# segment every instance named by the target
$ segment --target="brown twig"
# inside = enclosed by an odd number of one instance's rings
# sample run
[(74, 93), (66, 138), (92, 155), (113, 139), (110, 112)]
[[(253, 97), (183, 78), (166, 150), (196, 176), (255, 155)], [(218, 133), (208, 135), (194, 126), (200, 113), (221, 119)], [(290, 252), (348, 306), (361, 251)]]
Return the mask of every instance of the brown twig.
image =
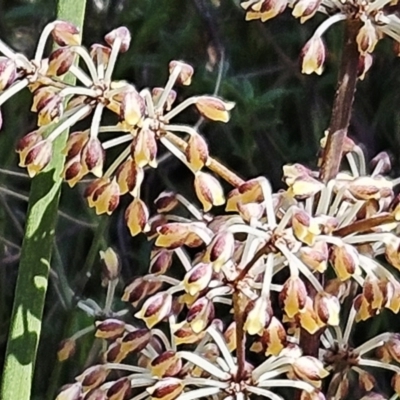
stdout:
[[(209, 156), (206, 166), (217, 175), (236, 188), (242, 185), (245, 181), (238, 176), (229, 169), (219, 162), (213, 158)], [(187, 148), (187, 143), (176, 135), (170, 132), (166, 132), (165, 135), (166, 138), (183, 152), (185, 152), (186, 146)]]
[(332, 233), (336, 236), (343, 237), (355, 233), (359, 233), (368, 231), (375, 227), (391, 223), (396, 222), (396, 220), (393, 215), (389, 214), (381, 215), (365, 219), (359, 220), (350, 225), (338, 229)]
[[(346, 25), (344, 41), (344, 45), (338, 79), (337, 89), (335, 95), (331, 118), (329, 127), (327, 141), (323, 154), (320, 175), (321, 180), (326, 183), (337, 175), (342, 157), (343, 149), (343, 144), (347, 134), (356, 87), (359, 55), (356, 38), (359, 28), (359, 21), (347, 20)], [(303, 350), (303, 354), (318, 357), (321, 331), (312, 335), (305, 330), (301, 328), (300, 337), (300, 346)], [(308, 295), (312, 298), (315, 296), (315, 289), (309, 284), (307, 284)], [(298, 392), (295, 399), (300, 399), (302, 393)], [(323, 277), (321, 275), (317, 277), (322, 283)]]

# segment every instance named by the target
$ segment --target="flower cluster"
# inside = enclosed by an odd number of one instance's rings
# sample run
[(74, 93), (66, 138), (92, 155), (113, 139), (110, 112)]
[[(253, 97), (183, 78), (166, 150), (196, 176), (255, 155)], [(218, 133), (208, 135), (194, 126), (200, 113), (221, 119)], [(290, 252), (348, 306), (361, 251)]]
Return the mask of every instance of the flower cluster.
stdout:
[[(371, 318), (386, 309), (398, 314), (400, 307), (400, 285), (395, 272), (400, 269), (400, 240), (396, 234), (399, 224), (399, 199), (392, 191), (399, 181), (386, 178), (391, 165), (386, 154), (380, 154), (371, 161), (372, 171), (367, 175), (363, 152), (352, 140), (346, 139), (346, 153), (349, 169), (324, 185), (315, 172), (299, 164), (283, 166), (283, 177), (288, 189), (273, 194), (266, 178), (258, 178), (245, 182), (227, 195), (226, 215), (215, 217), (201, 212), (179, 195), (168, 192), (162, 194), (154, 201), (159, 214), (150, 219), (149, 238), (155, 240), (148, 273), (137, 278), (126, 287), (122, 299), (134, 307), (136, 321), (130, 324), (111, 318), (97, 323), (96, 336), (105, 339), (108, 344), (102, 363), (85, 371), (72, 386), (66, 387), (60, 396), (73, 392), (71, 399), (84, 398), (124, 399), (131, 390), (136, 398), (183, 400), (205, 397), (249, 398), (254, 395), (276, 400), (286, 398), (279, 388), (294, 388), (301, 391), (303, 400), (338, 399), (383, 399), (369, 368), (374, 367), (394, 372), (392, 384), (396, 394), (400, 394), (399, 334), (382, 333), (355, 347), (352, 335), (355, 323)], [(316, 357), (303, 354), (299, 341), (301, 328), (317, 336), (320, 350)], [(172, 213), (180, 203), (194, 215), (189, 219)], [(105, 381), (116, 370), (128, 371), (128, 375), (116, 381)], [(320, 273), (329, 278), (323, 283), (317, 278)], [(386, 262), (377, 262), (380, 255), (385, 256)]]
[[(192, 126), (172, 124), (171, 120), (188, 107), (194, 105), (202, 117), (217, 121), (228, 122), (229, 112), (234, 105), (214, 96), (205, 95), (190, 97), (175, 107), (176, 93), (173, 88), (176, 84), (189, 85), (194, 71), (190, 65), (180, 61), (171, 61), (169, 65), (169, 78), (165, 86), (138, 91), (130, 82), (112, 80), (113, 71), (119, 54), (128, 51), (131, 38), (126, 27), (117, 28), (105, 36), (105, 44), (93, 44), (89, 51), (79, 44), (78, 29), (71, 24), (63, 21), (55, 21), (45, 26), (39, 41), (34, 60), (29, 60), (21, 54), (15, 53), (0, 41), (0, 52), (4, 54), (0, 59), (0, 105), (27, 86), (33, 94), (32, 112), (37, 113), (37, 129), (22, 137), (17, 147), (20, 158), (20, 166), (26, 167), (31, 178), (42, 170), (51, 162), (53, 142), (60, 134), (92, 114), (89, 130), (71, 132), (64, 151), (66, 158), (62, 176), (72, 187), (90, 173), (96, 177), (85, 192), (89, 205), (96, 209), (97, 214), (111, 214), (118, 205), (120, 196), (128, 193), (134, 198), (126, 212), (126, 221), (133, 236), (148, 229), (148, 209), (140, 197), (140, 191), (146, 167), (156, 168), (159, 143), (185, 164), (194, 173), (194, 185), (199, 198), (207, 211), (213, 205), (222, 205), (225, 200), (219, 182), (211, 175), (202, 170), (205, 165), (215, 169), (221, 166), (209, 157), (207, 144), (202, 136)], [(104, 172), (106, 150), (124, 144), (125, 148)], [(105, 108), (117, 115), (115, 125), (101, 126), (101, 120)], [(47, 58), (43, 58), (43, 50), (50, 34), (59, 46)], [(61, 79), (68, 72), (74, 75), (83, 86), (64, 83)], [(89, 75), (76, 63), (78, 58), (84, 63)], [(103, 134), (113, 135), (110, 139), (103, 141), (98, 137)], [(187, 140), (180, 138), (176, 133), (183, 134)]]
[(317, 28), (314, 34), (304, 46), (302, 52), (302, 72), (306, 74), (316, 73), (321, 74), (323, 70), (326, 54), (325, 46), (322, 37), (329, 27), (343, 20), (354, 21), (358, 34), (356, 40), (360, 56), (359, 63), (359, 76), (361, 80), (372, 64), (372, 53), (379, 40), (386, 36), (394, 40), (394, 53), (399, 54), (400, 32), (400, 19), (396, 13), (397, 1), (385, 0), (366, 1), (362, 0), (346, 0), (342, 1), (332, 0), (249, 0), (240, 4), (246, 11), (246, 20), (252, 20), (259, 19), (264, 22), (280, 14), (288, 7), (292, 8), (292, 15), (303, 23), (313, 17), (317, 12), (325, 14), (329, 17)]

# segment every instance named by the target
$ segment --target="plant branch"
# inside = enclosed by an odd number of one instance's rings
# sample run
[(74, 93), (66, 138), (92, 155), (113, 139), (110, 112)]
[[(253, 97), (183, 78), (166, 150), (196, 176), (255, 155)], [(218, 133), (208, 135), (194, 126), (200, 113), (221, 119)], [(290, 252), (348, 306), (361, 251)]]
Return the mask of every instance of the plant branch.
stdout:
[(391, 223), (396, 222), (395, 217), (389, 214), (380, 215), (365, 219), (359, 220), (349, 225), (339, 229), (335, 230), (333, 234), (336, 236), (344, 237), (351, 234), (355, 233), (359, 233), (368, 231), (375, 227)]
[(320, 177), (325, 183), (336, 177), (339, 169), (343, 151), (343, 144), (346, 137), (351, 115), (352, 108), (356, 86), (358, 69), (359, 55), (356, 38), (359, 28), (359, 21), (347, 20), (346, 24), (345, 39), (341, 63), (339, 71), (338, 83), (333, 106), (327, 141), (323, 153), (321, 168), (320, 173)]
[[(61, 176), (64, 160), (61, 150), (65, 145), (68, 134), (67, 130), (54, 141), (54, 155), (50, 164), (43, 173), (34, 178), (32, 182), (24, 237), (22, 247), (21, 256), (9, 332), (0, 398), (7, 399), (30, 400), (37, 350), (42, 327), (43, 311), (48, 282), (60, 193), (62, 180)], [(86, 0), (58, 0), (57, 19), (70, 21), (82, 29)], [(69, 83), (73, 83), (75, 79), (70, 76), (64, 80)]]

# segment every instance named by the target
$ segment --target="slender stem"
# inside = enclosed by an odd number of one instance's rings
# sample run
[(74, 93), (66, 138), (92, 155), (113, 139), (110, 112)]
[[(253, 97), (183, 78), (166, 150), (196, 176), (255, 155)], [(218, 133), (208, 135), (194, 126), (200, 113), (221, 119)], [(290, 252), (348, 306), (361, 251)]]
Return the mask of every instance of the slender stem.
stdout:
[(320, 176), (325, 183), (336, 177), (339, 169), (343, 151), (343, 143), (347, 134), (356, 87), (359, 56), (356, 39), (359, 28), (359, 21), (347, 20), (346, 25), (345, 39), (338, 81), (337, 90), (335, 96), (327, 141), (323, 154)]
[(383, 214), (385, 215), (380, 215), (365, 219), (359, 220), (350, 225), (345, 226), (334, 231), (334, 235), (337, 236), (344, 237), (354, 233), (359, 233), (368, 231), (375, 227), (395, 222), (395, 218), (389, 214)]
[(236, 323), (236, 345), (237, 343), (236, 351), (237, 365), (238, 367), (236, 375), (236, 381), (239, 382), (241, 381), (244, 375), (245, 368), (246, 362), (246, 336), (244, 332), (244, 310), (241, 309), (241, 303), (240, 298), (241, 294), (239, 288), (235, 288), (233, 295), (234, 319)]
[[(5, 360), (0, 398), (5, 399), (11, 399), (28, 400), (32, 398), (31, 392), (38, 345), (41, 334), (43, 311), (48, 282), (60, 192), (62, 180), (61, 176), (64, 160), (61, 150), (65, 145), (67, 137), (67, 131), (55, 141), (54, 155), (51, 162), (51, 166), (47, 171), (34, 178), (32, 182), (27, 218), (16, 287)], [(78, 28), (82, 27), (85, 10), (86, 0), (58, 0), (57, 19), (72, 21)], [(74, 79), (66, 76), (65, 81), (73, 85)]]

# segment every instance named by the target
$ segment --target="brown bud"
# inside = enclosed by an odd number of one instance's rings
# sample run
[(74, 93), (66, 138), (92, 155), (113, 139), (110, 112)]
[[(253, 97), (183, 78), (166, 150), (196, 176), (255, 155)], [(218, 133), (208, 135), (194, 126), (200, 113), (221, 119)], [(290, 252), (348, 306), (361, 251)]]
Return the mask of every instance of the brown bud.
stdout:
[(70, 338), (63, 340), (59, 345), (57, 353), (57, 357), (60, 363), (70, 358), (75, 352), (76, 347), (76, 343), (75, 340), (69, 339)]
[(131, 352), (139, 352), (145, 348), (149, 343), (152, 337), (151, 331), (145, 328), (137, 329), (131, 332), (126, 333), (121, 340), (121, 351), (127, 354)]
[(102, 145), (100, 141), (97, 137), (90, 137), (89, 139), (82, 148), (81, 162), (84, 168), (88, 171), (93, 173), (97, 177), (101, 177), (103, 173), (103, 166), (104, 162), (105, 152)]
[(105, 67), (107, 67), (111, 51), (112, 50), (108, 47), (100, 44), (93, 44), (90, 48), (89, 54), (95, 63), (98, 64), (102, 63)]
[(192, 66), (186, 63), (181, 61), (176, 61), (174, 60), (169, 63), (169, 72), (171, 75), (173, 71), (177, 68), (181, 69), (180, 70), (177, 81), (178, 82), (183, 85), (190, 85), (192, 76), (193, 76), (194, 70)]
[(188, 144), (186, 147), (185, 152), (187, 160), (195, 172), (201, 170), (208, 160), (209, 154), (208, 148), (207, 144), (202, 136), (196, 133), (191, 135), (189, 139)]
[(157, 143), (154, 131), (147, 129), (140, 129), (137, 135), (132, 143), (132, 156), (138, 166), (143, 168), (148, 165), (156, 169), (157, 165), (157, 158), (156, 160), (158, 149)]
[(292, 15), (296, 18), (300, 18), (300, 22), (303, 23), (314, 16), (316, 13), (321, 3), (321, 0), (298, 0), (295, 4), (294, 9), (293, 7)]
[(314, 178), (310, 176), (303, 176), (295, 179), (292, 184), (289, 188), (288, 193), (293, 196), (298, 200), (304, 200), (313, 196), (320, 192), (324, 186), (321, 182)]
[(383, 152), (378, 153), (370, 162), (370, 166), (375, 170), (377, 174), (385, 174), (391, 171), (392, 167), (391, 159), (388, 153), (383, 151)]
[(144, 320), (146, 324), (149, 329), (158, 323), (163, 319), (168, 316), (171, 310), (172, 306), (172, 296), (167, 292), (159, 292), (146, 300), (142, 307), (140, 311), (135, 314), (135, 317)]
[(236, 335), (236, 322), (234, 321), (229, 325), (224, 332), (224, 335), (225, 341), (228, 347), (229, 351), (233, 351), (236, 350), (237, 346)]
[(69, 22), (59, 20), (54, 22), (53, 23), (53, 29), (51, 33), (54, 41), (60, 46), (65, 46), (80, 45), (80, 39), (79, 30), (76, 26)]
[(42, 140), (30, 148), (26, 155), (23, 165), (20, 162), (20, 166), (25, 166), (27, 167), (27, 170), (30, 177), (33, 177), (47, 166), (51, 160), (52, 156), (52, 143), (47, 140)]
[(164, 191), (155, 199), (154, 203), (157, 209), (157, 212), (162, 213), (164, 213), (172, 211), (179, 203), (179, 202), (175, 193), (173, 192), (168, 191)]
[(90, 207), (94, 207), (98, 215), (105, 213), (109, 215), (116, 209), (119, 203), (119, 199), (120, 195), (119, 188), (115, 178), (112, 181), (108, 178), (99, 178), (92, 182), (87, 188), (85, 192), (85, 196), (87, 199)]
[(152, 375), (153, 375), (159, 378), (176, 376), (181, 371), (182, 367), (182, 361), (178, 354), (174, 351), (169, 350), (162, 353), (152, 360), (150, 366)]
[(177, 248), (181, 246), (186, 245), (190, 247), (197, 247), (203, 243), (202, 239), (196, 234), (196, 229), (194, 230), (193, 228), (202, 229), (201, 224), (173, 222), (171, 223), (167, 223), (160, 226), (157, 229), (158, 236), (155, 242), (156, 246), (171, 249)]
[(194, 302), (190, 307), (186, 316), (186, 320), (189, 324), (193, 331), (193, 332), (197, 334), (205, 330), (214, 318), (215, 314), (214, 304), (211, 300), (206, 297), (201, 297)]
[(61, 175), (71, 188), (75, 186), (86, 174), (87, 172), (83, 166), (81, 162), (80, 155), (79, 155), (66, 161), (64, 165), (63, 171)]
[(25, 160), (27, 153), (31, 150), (34, 145), (40, 142), (44, 141), (44, 139), (42, 135), (36, 130), (25, 135), (17, 142), (16, 151), (18, 154), (19, 152), (20, 161), (19, 166), (25, 166)]
[(96, 329), (95, 337), (104, 339), (113, 340), (121, 336), (125, 332), (125, 328), (126, 324), (122, 321), (117, 319), (109, 318), (103, 321), (98, 321), (95, 323)]
[(321, 233), (321, 229), (319, 225), (317, 220), (311, 217), (305, 210), (298, 208), (293, 211), (292, 220), (292, 225), (293, 231), (297, 239), (308, 245), (313, 245), (317, 236)]
[(357, 250), (352, 246), (348, 244), (344, 244), (340, 246), (333, 246), (332, 257), (332, 263), (335, 271), (338, 277), (343, 281), (345, 281), (349, 279), (355, 274), (359, 275), (361, 273), (359, 265), (359, 256)]
[(280, 321), (276, 317), (272, 316), (270, 323), (266, 329), (265, 328), (263, 332), (260, 340), (265, 351), (265, 356), (272, 355), (277, 356), (283, 349), (286, 345), (287, 336), (284, 327)]
[(263, 296), (260, 296), (254, 301), (249, 302), (245, 310), (245, 318), (244, 331), (251, 335), (261, 335), (265, 327), (269, 325), (273, 313), (269, 299)]
[(127, 51), (129, 48), (131, 40), (131, 36), (129, 31), (127, 27), (122, 26), (115, 29), (108, 33), (104, 38), (108, 45), (109, 45), (113, 47), (116, 42), (117, 42), (120, 47), (119, 48), (119, 52), (123, 53)]
[(235, 250), (235, 242), (234, 235), (229, 231), (224, 230), (216, 234), (210, 243), (207, 247), (206, 253), (204, 257), (207, 261), (211, 262), (213, 267), (214, 271), (219, 272), (222, 266), (232, 258)]
[(42, 107), (38, 113), (38, 120), (37, 122), (38, 126), (42, 126), (47, 125), (53, 122), (58, 122), (59, 118), (63, 115), (63, 107), (62, 98), (56, 94)]
[(162, 249), (152, 251), (151, 256), (149, 271), (152, 274), (161, 275), (167, 272), (172, 264), (173, 251)]
[[(171, 89), (169, 93), (168, 94), (165, 106), (164, 106), (166, 111), (170, 111), (174, 102), (175, 102), (177, 96), (176, 91), (172, 90)], [(152, 99), (154, 104), (157, 104), (161, 96), (165, 89), (160, 87), (155, 87), (157, 88), (153, 88), (151, 93), (152, 95)]]
[(327, 264), (329, 255), (328, 246), (325, 241), (316, 241), (313, 246), (309, 247), (301, 247), (299, 253), (299, 258), (313, 271), (317, 271), (323, 273), (327, 268)]
[(197, 196), (203, 206), (204, 211), (208, 211), (214, 206), (219, 206), (225, 203), (225, 199), (222, 187), (217, 179), (210, 174), (198, 171), (195, 175), (194, 185)]
[(293, 371), (296, 376), (301, 380), (303, 380), (312, 384), (316, 387), (320, 387), (321, 383), (320, 380), (329, 375), (329, 372), (324, 369), (322, 362), (315, 358), (310, 356), (303, 356), (294, 360), (292, 364)]
[(123, 377), (114, 382), (108, 389), (106, 393), (107, 395), (107, 400), (124, 400), (130, 397), (131, 391), (131, 382), (129, 378), (125, 377)]
[(321, 37), (321, 36), (314, 35), (304, 46), (301, 53), (302, 65), (302, 73), (306, 74), (310, 74), (315, 73), (321, 75), (323, 70), (326, 54), (325, 46)]
[(124, 293), (121, 300), (132, 303), (136, 307), (139, 302), (148, 295), (149, 286), (149, 282), (142, 277), (138, 277), (125, 288)]
[(283, 168), (283, 179), (284, 181), (289, 187), (293, 185), (294, 181), (298, 178), (300, 178), (306, 176), (310, 176), (312, 175), (312, 171), (306, 167), (301, 164), (297, 163), (296, 164), (288, 165), (284, 165)]
[(119, 186), (121, 195), (129, 192), (132, 196), (137, 197), (140, 188), (144, 178), (144, 172), (142, 168), (137, 165), (133, 159), (128, 158), (125, 162), (121, 164), (117, 170), (116, 175), (117, 182)]
[(400, 373), (396, 372), (392, 378), (391, 384), (397, 395), (400, 395)]
[(320, 320), (325, 324), (332, 326), (338, 326), (340, 321), (339, 322), (340, 316), (340, 302), (336, 297), (331, 295), (327, 293), (319, 293), (315, 296), (314, 303), (314, 309)]
[(232, 110), (235, 104), (231, 102), (225, 102), (221, 99), (217, 97), (209, 96), (200, 96), (196, 98), (195, 105), (202, 116), (208, 119), (215, 121), (228, 122), (230, 117), (229, 115), (229, 111)]
[(155, 385), (146, 388), (147, 392), (151, 395), (152, 400), (174, 400), (183, 392), (184, 386), (183, 382), (180, 379), (168, 377), (158, 381)]
[(288, 278), (283, 286), (282, 290), (279, 295), (279, 299), (282, 304), (286, 314), (290, 318), (294, 317), (295, 315), (305, 307), (307, 296), (307, 290), (303, 281), (297, 276), (293, 276)]
[(14, 82), (17, 77), (17, 68), (15, 62), (5, 57), (0, 56), (0, 92), (5, 90), (6, 89)]
[(118, 256), (116, 252), (110, 247), (104, 251), (100, 251), (100, 257), (104, 264), (104, 273), (109, 280), (114, 280), (118, 278), (120, 273), (120, 261)]
[(60, 391), (55, 400), (81, 400), (82, 390), (82, 386), (80, 382), (76, 382), (76, 383), (63, 386)]
[(109, 372), (104, 365), (95, 365), (87, 369), (80, 375), (75, 379), (81, 383), (85, 391), (100, 386), (106, 379)]
[(57, 49), (52, 52), (49, 57), (49, 63), (47, 73), (47, 75), (61, 76), (68, 72), (70, 68), (74, 62), (75, 58), (75, 53), (68, 47), (64, 47)]
[(203, 262), (194, 266), (187, 272), (184, 278), (183, 282), (186, 292), (193, 296), (194, 296), (200, 292), (208, 286), (211, 280), (213, 272), (212, 264), (208, 263), (203, 263)]
[(194, 333), (188, 322), (185, 320), (173, 326), (174, 338), (176, 345), (185, 344), (191, 344), (199, 342), (205, 334), (206, 333), (202, 332), (198, 334)]
[(144, 202), (140, 198), (135, 198), (126, 210), (125, 215), (125, 219), (128, 227), (132, 236), (135, 236), (140, 233), (148, 231), (149, 229), (148, 221), (149, 217), (149, 213), (147, 207)]
[(135, 88), (129, 86), (129, 89), (123, 92), (122, 97), (120, 109), (120, 118), (129, 125), (136, 126), (143, 117), (145, 113), (146, 108), (144, 100), (136, 90)]

